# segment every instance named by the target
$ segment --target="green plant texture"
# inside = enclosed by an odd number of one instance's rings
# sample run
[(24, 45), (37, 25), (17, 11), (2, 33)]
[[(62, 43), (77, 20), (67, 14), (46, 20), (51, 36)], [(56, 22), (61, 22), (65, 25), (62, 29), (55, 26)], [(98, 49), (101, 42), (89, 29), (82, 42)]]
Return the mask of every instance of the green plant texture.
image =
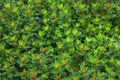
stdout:
[(0, 0), (0, 80), (120, 80), (120, 0)]

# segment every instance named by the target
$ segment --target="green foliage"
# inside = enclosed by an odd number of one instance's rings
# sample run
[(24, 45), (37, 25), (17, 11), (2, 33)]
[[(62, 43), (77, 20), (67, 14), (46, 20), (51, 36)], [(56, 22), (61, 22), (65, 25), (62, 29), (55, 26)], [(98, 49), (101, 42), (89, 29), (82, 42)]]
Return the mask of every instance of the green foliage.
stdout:
[(120, 80), (120, 0), (0, 0), (0, 80)]

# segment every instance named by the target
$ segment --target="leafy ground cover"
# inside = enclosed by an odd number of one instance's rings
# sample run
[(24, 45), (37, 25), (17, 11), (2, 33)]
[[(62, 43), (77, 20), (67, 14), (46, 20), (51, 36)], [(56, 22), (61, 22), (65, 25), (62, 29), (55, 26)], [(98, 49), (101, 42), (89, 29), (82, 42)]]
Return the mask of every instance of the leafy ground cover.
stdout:
[(120, 80), (120, 0), (0, 0), (0, 80)]

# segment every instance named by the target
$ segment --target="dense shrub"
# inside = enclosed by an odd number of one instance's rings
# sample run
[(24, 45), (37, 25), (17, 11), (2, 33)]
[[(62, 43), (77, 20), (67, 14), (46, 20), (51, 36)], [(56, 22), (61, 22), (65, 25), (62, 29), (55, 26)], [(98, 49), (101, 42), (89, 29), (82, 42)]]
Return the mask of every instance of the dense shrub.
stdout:
[(120, 80), (120, 0), (0, 0), (0, 80)]

